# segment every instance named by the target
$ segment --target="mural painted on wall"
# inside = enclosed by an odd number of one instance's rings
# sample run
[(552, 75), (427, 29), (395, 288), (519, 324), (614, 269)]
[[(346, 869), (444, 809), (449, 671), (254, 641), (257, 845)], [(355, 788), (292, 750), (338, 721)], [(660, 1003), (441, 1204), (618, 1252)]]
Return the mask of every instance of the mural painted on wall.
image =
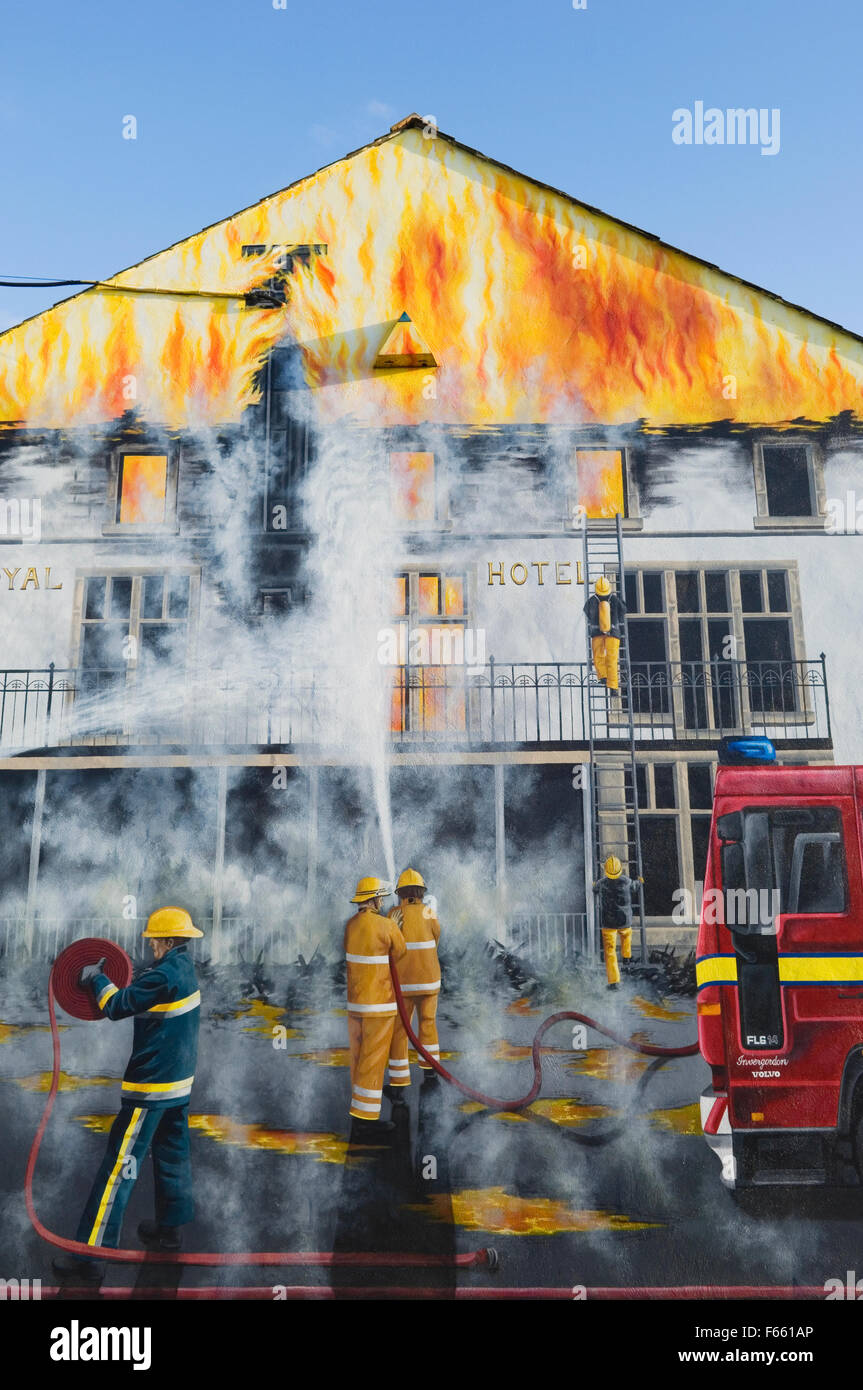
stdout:
[[(823, 655), (811, 660), (812, 633), (847, 661), (847, 612), (828, 583), (809, 443), (755, 444), (744, 427), (859, 414), (863, 345), (849, 334), (413, 124), (2, 335), (0, 371), (3, 483), (47, 496), (45, 566), (11, 559), (0, 627), (10, 669), (0, 673), (0, 779), (9, 830), (0, 847), (0, 1095), (19, 1172), (49, 1087), (61, 1092), (35, 1182), (39, 1215), (89, 1263), (53, 1264), (59, 1280), (100, 1283), (104, 1250), (142, 1242), (157, 1269), (184, 1225), (187, 1251), (317, 1251), (337, 1297), (375, 1271), (444, 1298), (467, 1280), (493, 1292), (498, 1251), (508, 1281), (568, 1299), (590, 1286), (712, 1288), (752, 1278), (733, 1183), (767, 1186), (798, 1162), (795, 1136), (756, 1152), (745, 1115), (733, 1147), (726, 1088), (756, 1124), (780, 1097), (780, 1124), (795, 1129), (800, 1086), (759, 1072), (779, 1045), (780, 986), (825, 982), (781, 974), (774, 940), (713, 933), (696, 938), (698, 911), (675, 919), (681, 891), (691, 908), (722, 853), (712, 811), (719, 777), (753, 778), (752, 767), (715, 769), (722, 734), (773, 736), (793, 749), (793, 796), (834, 792), (833, 748)], [(155, 1083), (184, 1101), (195, 1166), (156, 1177), (174, 1221), (135, 1225), (128, 1183), (115, 1204), (115, 1139), (148, 1145), (107, 1112), (112, 1084), (124, 1100)], [(837, 819), (782, 805), (776, 827), (788, 892), (798, 907), (804, 877), (824, 913), (840, 917)], [(760, 1240), (764, 1282), (822, 1281), (822, 1249), (803, 1222)], [(164, 1075), (143, 1077), (135, 1038), (128, 1073), (113, 1025), (141, 1012), (164, 1020)], [(791, 536), (752, 525), (758, 448), (765, 508), (795, 492), (810, 509)], [(52, 1267), (15, 1194), (7, 1268)], [(45, 1015), (48, 967), (66, 947), (63, 1037), (51, 1067)], [(722, 1051), (739, 1024), (735, 990), (757, 1014), (755, 1075)], [(153, 965), (170, 972), (170, 999), (128, 991), (121, 945), (151, 983)], [(632, 439), (683, 426), (720, 436), (690, 441)], [(49, 1145), (63, 1145), (64, 1185), (50, 1183)], [(838, 1248), (850, 1267), (859, 1232), (847, 1221)], [(730, 419), (742, 428), (730, 443), (709, 426)], [(817, 1079), (819, 1106), (833, 1105), (833, 1080)], [(183, 1122), (161, 1139), (184, 1150)]]
[[(236, 421), (257, 395), (255, 374), (269, 348), (289, 335), (302, 344), (306, 383), (318, 390), (320, 416), (383, 424), (436, 420), (479, 424), (538, 421), (697, 425), (723, 420), (765, 424), (828, 419), (844, 411), (859, 413), (863, 388), (863, 347), (853, 335), (494, 162), (439, 134), (430, 139), (420, 123), (398, 131), (64, 303), (5, 333), (0, 369), (0, 421), (52, 427), (111, 420), (133, 405), (148, 419), (175, 428)], [(286, 248), (300, 244), (322, 248), (292, 266), (288, 306), (247, 307), (243, 295), (271, 277)], [(435, 389), (423, 391), (418, 375), (398, 361), (432, 372)], [(411, 323), (390, 341), (404, 313)], [(127, 293), (130, 287), (176, 294)]]

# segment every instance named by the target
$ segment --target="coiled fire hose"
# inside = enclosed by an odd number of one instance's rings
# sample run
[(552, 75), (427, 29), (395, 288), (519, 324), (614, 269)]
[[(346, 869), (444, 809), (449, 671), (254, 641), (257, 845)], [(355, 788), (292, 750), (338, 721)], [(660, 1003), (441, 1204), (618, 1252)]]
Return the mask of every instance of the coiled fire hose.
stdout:
[(103, 1017), (90, 990), (77, 985), (83, 965), (106, 957), (105, 973), (122, 989), (132, 979), (132, 963), (125, 951), (115, 943), (105, 939), (91, 938), (78, 941), (67, 947), (53, 963), (49, 978), (48, 1003), (53, 1052), (52, 1077), (46, 1104), (29, 1153), (25, 1176), (25, 1199), (28, 1216), (36, 1232), (48, 1243), (73, 1254), (123, 1263), (175, 1265), (234, 1266), (252, 1265), (405, 1268), (497, 1266), (497, 1254), (486, 1248), (454, 1255), (400, 1253), (330, 1252), (170, 1252), (96, 1247), (62, 1237), (46, 1228), (36, 1213), (33, 1198), (33, 1181), (37, 1158), (58, 1090), (61, 1066), (60, 1043), (54, 1000), (75, 1017), (94, 1020)]
[(631, 1051), (656, 1058), (670, 1058), (692, 1056), (699, 1052), (698, 1040), (684, 1047), (669, 1048), (635, 1042), (605, 1027), (587, 1015), (573, 1011), (561, 1011), (547, 1017), (537, 1029), (532, 1043), (533, 1083), (526, 1095), (514, 1100), (501, 1100), (475, 1090), (456, 1078), (421, 1044), (413, 1031), (395, 964), (390, 956), (390, 969), (399, 1015), (408, 1037), (418, 1053), (433, 1070), (465, 1095), (492, 1110), (516, 1112), (526, 1108), (538, 1097), (542, 1082), (542, 1066), (541, 1047), (542, 1039), (550, 1028), (566, 1019), (583, 1024)]

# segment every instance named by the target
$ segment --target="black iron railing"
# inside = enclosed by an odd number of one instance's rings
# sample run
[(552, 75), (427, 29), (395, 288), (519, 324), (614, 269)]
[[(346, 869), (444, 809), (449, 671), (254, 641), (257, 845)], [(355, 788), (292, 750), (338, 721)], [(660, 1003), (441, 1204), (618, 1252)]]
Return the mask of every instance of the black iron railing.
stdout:
[[(351, 747), (359, 698), (349, 670), (293, 670), (286, 672), (187, 671), (171, 678), (137, 671), (59, 669), (52, 665), (44, 670), (0, 670), (0, 750), (8, 753), (66, 745), (164, 745), (238, 747)], [(444, 665), (383, 670), (377, 690), (380, 714), (394, 745), (447, 744), (475, 746), (581, 746), (587, 741), (587, 693), (597, 680), (585, 662), (507, 663), (491, 660), (479, 666)], [(631, 689), (636, 739), (639, 745), (672, 741), (715, 741), (727, 734), (759, 733), (783, 742), (830, 746), (831, 730), (825, 656), (812, 660), (744, 662), (733, 661), (633, 663)], [(606, 695), (604, 717), (594, 714), (594, 740), (613, 742), (627, 738), (628, 714), (622, 695)]]

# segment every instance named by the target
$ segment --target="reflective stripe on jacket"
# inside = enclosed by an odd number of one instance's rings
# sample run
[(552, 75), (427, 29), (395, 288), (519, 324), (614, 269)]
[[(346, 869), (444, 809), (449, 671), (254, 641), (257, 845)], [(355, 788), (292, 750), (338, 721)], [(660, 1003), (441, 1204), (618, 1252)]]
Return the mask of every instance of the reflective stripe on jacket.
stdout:
[(358, 912), (346, 925), (344, 939), (347, 967), (347, 1006), (349, 1012), (360, 1015), (396, 1014), (396, 1006), (389, 965), (390, 951), (397, 962), (405, 955), (405, 941), (396, 923), (371, 908)]
[(438, 920), (423, 903), (406, 902), (390, 910), (390, 918), (395, 921), (403, 933), (406, 945), (406, 953), (398, 967), (398, 973), (403, 993), (408, 994), (432, 993), (440, 989), (441, 978), (437, 947), (441, 930)]
[(195, 1073), (200, 1013), (200, 995), (194, 967), (185, 944), (171, 949), (163, 958), (141, 972), (126, 989), (119, 989), (103, 974), (97, 974), (92, 981), (95, 997), (104, 1015), (114, 1021), (134, 1016), (133, 1046), (122, 1084), (123, 1098), (136, 1105), (164, 1108), (188, 1101)]

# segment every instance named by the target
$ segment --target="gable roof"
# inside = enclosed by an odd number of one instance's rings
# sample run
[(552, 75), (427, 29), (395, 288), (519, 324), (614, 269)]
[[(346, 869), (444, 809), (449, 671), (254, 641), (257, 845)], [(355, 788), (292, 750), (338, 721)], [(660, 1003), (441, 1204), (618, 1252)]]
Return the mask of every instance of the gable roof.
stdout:
[[(775, 292), (679, 247), (659, 236), (600, 209), (555, 186), (542, 181), (474, 148), (438, 129), (435, 137), (487, 164), (563, 199), (584, 210), (678, 255), (684, 256), (695, 264), (725, 276), (743, 286), (839, 331), (863, 344), (863, 334), (850, 329)], [(147, 257), (107, 276), (103, 281), (93, 282), (93, 286), (103, 285), (148, 263), (194, 236), (223, 225), (242, 213), (263, 205), (289, 191), (300, 187), (318, 174), (354, 158), (367, 150), (387, 143), (402, 131), (413, 128), (425, 129), (427, 120), (415, 112), (394, 124), (385, 133), (269, 194), (238, 210), (202, 227), (198, 233), (190, 233)], [(45, 308), (0, 331), (0, 337), (49, 311)], [(90, 291), (86, 287), (49, 307), (75, 299)]]
[[(413, 132), (427, 130), (425, 120), (415, 112), (373, 141), (98, 283), (3, 331), (4, 341), (19, 343), (23, 360), (17, 388), (9, 386), (11, 373), (0, 363), (0, 419), (84, 423), (121, 414), (118, 378), (150, 373), (153, 354), (175, 381), (174, 404), (156, 403), (171, 424), (234, 418), (254, 398), (254, 371), (286, 326), (265, 311), (243, 323), (218, 321), (216, 296), (237, 300), (272, 270), (268, 257), (239, 258), (240, 225), (267, 226), (270, 211), (302, 216), (302, 196), (353, 178), (364, 179), (366, 220), (384, 214), (375, 199), (376, 152), (393, 145), (428, 155)], [(579, 367), (563, 340), (577, 334), (587, 356), (596, 358), (577, 394), (587, 421), (609, 419), (609, 378), (665, 374), (678, 368), (661, 361), (668, 347), (655, 345), (650, 362), (637, 361), (646, 319), (655, 310), (658, 336), (680, 338), (677, 357), (689, 356), (688, 337), (700, 334), (704, 318), (715, 337), (710, 381), (724, 361), (718, 346), (738, 334), (737, 365), (745, 368), (760, 354), (767, 377), (751, 422), (774, 423), (807, 415), (816, 420), (859, 408), (863, 383), (862, 337), (775, 294), (479, 152), (435, 128), (432, 139), (447, 176), (487, 180), (486, 196), (524, 204), (533, 221), (567, 222), (571, 241), (576, 234), (602, 251), (604, 305), (567, 292), (552, 312), (547, 302), (553, 287), (568, 289), (560, 244), (525, 274), (545, 277), (546, 338), (532, 344), (532, 361), (563, 350), (558, 376), (569, 383)], [(343, 286), (345, 255), (355, 256), (365, 231), (361, 209), (349, 208), (339, 189), (340, 206), (351, 214), (335, 225), (353, 240), (341, 240), (339, 273), (328, 267), (307, 276), (309, 313), (299, 332), (309, 362), (309, 385), (347, 387), (351, 375), (355, 388), (366, 367), (365, 329), (379, 350), (384, 330), (403, 309), (420, 320), (425, 336), (434, 326), (405, 295), (400, 305), (388, 301), (378, 323), (368, 316), (382, 287), (376, 282), (351, 322), (343, 303), (338, 314), (329, 312), (326, 296), (358, 299), (355, 285)], [(615, 418), (651, 418), (676, 423), (728, 417), (701, 382), (681, 421), (671, 420), (676, 407), (670, 380), (660, 392), (623, 391)], [(490, 421), (508, 413), (501, 402), (454, 403), (450, 404), (457, 418)], [(168, 292), (160, 326), (149, 331), (134, 300)], [(537, 419), (555, 394), (555, 368), (546, 361), (546, 387), (528, 407)], [(700, 341), (691, 361), (681, 363), (684, 394), (706, 353)], [(532, 232), (508, 216), (506, 230), (518, 252)], [(784, 401), (778, 398), (795, 374), (808, 379)], [(434, 334), (437, 360), (447, 369), (447, 343)], [(389, 420), (398, 416), (399, 389), (391, 385)], [(353, 354), (352, 372), (339, 374), (334, 365)], [(603, 355), (603, 335), (615, 337), (615, 353)], [(98, 358), (110, 364), (111, 384), (101, 379)], [(421, 270), (427, 246), (409, 248)], [(94, 298), (112, 301), (110, 312), (92, 309)], [(345, 412), (356, 414), (358, 391), (353, 389)], [(622, 304), (633, 322), (613, 323)], [(438, 258), (453, 246), (454, 239), (432, 249)], [(307, 238), (311, 229), (297, 222), (297, 240)], [(669, 293), (670, 284), (687, 287), (688, 294)], [(523, 374), (530, 352), (514, 363)], [(769, 342), (755, 342), (766, 323)], [(327, 216), (321, 199), (312, 217)], [(404, 196), (421, 197), (411, 185)], [(771, 358), (783, 368), (770, 373)], [(421, 276), (410, 273), (415, 291)], [(598, 385), (601, 366), (607, 379)]]

